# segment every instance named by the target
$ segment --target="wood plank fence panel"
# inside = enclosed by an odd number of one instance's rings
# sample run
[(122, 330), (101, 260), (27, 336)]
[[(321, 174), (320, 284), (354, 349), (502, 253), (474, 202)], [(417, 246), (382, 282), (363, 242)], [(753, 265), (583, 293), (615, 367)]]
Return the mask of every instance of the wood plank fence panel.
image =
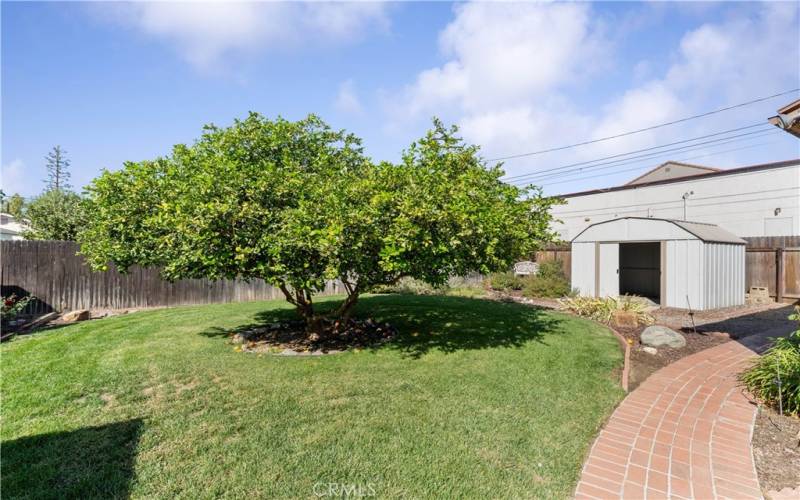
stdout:
[(800, 248), (788, 248), (783, 251), (784, 263), (784, 296), (790, 298), (800, 298)]
[[(18, 295), (32, 294), (38, 298), (26, 312), (35, 313), (81, 309), (117, 309), (266, 300), (284, 298), (279, 290), (260, 279), (248, 281), (241, 279), (216, 281), (204, 279), (181, 280), (171, 283), (160, 278), (159, 269), (132, 266), (127, 274), (120, 274), (112, 264), (107, 272), (92, 272), (81, 255), (77, 255), (78, 246), (75, 242), (52, 241), (0, 241), (0, 284), (4, 296), (14, 293)], [(342, 294), (343, 290), (334, 282), (330, 282), (321, 295)]]
[(550, 249), (547, 249), (536, 252), (534, 260), (537, 262), (542, 262), (556, 260), (560, 260), (562, 263), (562, 267), (567, 278), (571, 280), (571, 250), (568, 248), (554, 248)]
[(770, 295), (775, 297), (776, 293), (776, 271), (777, 271), (775, 250), (770, 249), (747, 249), (745, 255), (745, 289), (748, 290), (752, 287), (767, 287)]

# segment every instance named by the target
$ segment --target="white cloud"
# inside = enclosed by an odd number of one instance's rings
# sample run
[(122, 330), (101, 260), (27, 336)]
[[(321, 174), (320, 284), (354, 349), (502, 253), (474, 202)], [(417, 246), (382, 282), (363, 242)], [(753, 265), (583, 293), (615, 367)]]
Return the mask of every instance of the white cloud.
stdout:
[[(603, 107), (603, 115), (591, 135), (596, 138), (672, 120), (745, 101), (781, 90), (797, 87), (800, 70), (800, 46), (796, 43), (800, 32), (798, 25), (798, 9), (796, 4), (762, 4), (755, 12), (743, 11), (724, 22), (704, 24), (684, 35), (677, 50), (677, 58), (664, 74), (626, 92)], [(670, 127), (651, 133), (644, 133), (607, 143), (592, 150), (629, 148), (650, 145), (663, 142), (667, 139), (691, 136), (687, 129), (695, 131), (695, 135), (712, 130), (725, 129), (728, 122), (719, 123), (729, 115), (719, 115), (721, 119), (692, 122), (683, 127)], [(767, 120), (762, 107), (750, 107), (739, 110), (737, 123), (749, 119), (756, 122)], [(781, 105), (781, 101), (774, 101), (774, 110)]]
[(468, 113), (476, 113), (544, 95), (561, 85), (574, 82), (597, 67), (604, 45), (601, 38), (590, 30), (590, 7), (586, 4), (536, 4), (470, 3), (456, 7), (456, 17), (440, 34), (439, 42), (442, 52), (451, 59), (441, 66), (421, 72), (414, 83), (405, 90), (406, 98), (403, 107), (412, 115), (439, 110), (442, 105), (454, 107)]
[(333, 106), (342, 113), (359, 115), (363, 113), (363, 107), (356, 92), (353, 79), (344, 81), (340, 84), (337, 96)]
[[(446, 59), (442, 65), (422, 71), (399, 94), (385, 98), (394, 128), (434, 114), (459, 124), (466, 140), (482, 145), (485, 156), (491, 158), (595, 139), (672, 120), (741, 102), (777, 91), (797, 87), (800, 62), (798, 4), (771, 3), (725, 6), (719, 11), (702, 14), (707, 18), (713, 14), (718, 20), (698, 25), (681, 36), (680, 43), (666, 53), (672, 62), (665, 67), (656, 57), (630, 62), (629, 86), (612, 93), (595, 93), (590, 90), (622, 53), (616, 54), (617, 44), (634, 43), (647, 37), (646, 27), (628, 21), (627, 28), (614, 25), (616, 33), (611, 38), (606, 19), (588, 3), (526, 4), (469, 3), (457, 6), (453, 21), (440, 33), (439, 46)], [(543, 156), (515, 160), (506, 164), (509, 176), (663, 143), (767, 119), (764, 108), (756, 106), (710, 120), (701, 120)], [(737, 160), (731, 156), (716, 156), (706, 161), (723, 166)], [(626, 30), (640, 30), (634, 33), (619, 34)], [(783, 103), (775, 101), (773, 110)]]
[(330, 3), (316, 2), (309, 3), (273, 2), (219, 2), (148, 2), (92, 4), (90, 8), (101, 19), (137, 29), (146, 35), (172, 44), (181, 56), (199, 70), (211, 70), (232, 56), (251, 55), (269, 48), (296, 46), (308, 43), (339, 43), (352, 41), (362, 35), (371, 26), (385, 29), (388, 25), (384, 4), (375, 2)]
[(0, 169), (0, 188), (5, 194), (10, 196), (15, 193), (19, 193), (25, 196), (30, 195), (34, 192), (33, 186), (31, 182), (30, 172), (26, 172), (25, 165), (21, 159), (15, 159), (3, 165)]
[(590, 4), (573, 3), (471, 3), (456, 6), (454, 20), (440, 33), (439, 46), (448, 60), (440, 66), (420, 72), (413, 83), (404, 88), (401, 96), (385, 100), (392, 116), (396, 122), (411, 121), (434, 114), (459, 123), (465, 139), (482, 145), (487, 156), (517, 152), (547, 140), (556, 140), (575, 131), (576, 124), (583, 120), (562, 97), (564, 90), (583, 81), (608, 63), (608, 43), (602, 35), (601, 24), (593, 21)]

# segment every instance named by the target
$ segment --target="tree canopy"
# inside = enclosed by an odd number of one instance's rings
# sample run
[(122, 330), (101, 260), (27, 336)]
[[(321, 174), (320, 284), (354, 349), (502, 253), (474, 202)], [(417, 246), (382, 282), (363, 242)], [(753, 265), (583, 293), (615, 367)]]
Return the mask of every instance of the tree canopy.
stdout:
[(27, 239), (52, 240), (61, 240), (70, 241), (75, 240), (79, 231), (84, 227), (84, 213), (80, 196), (73, 192), (61, 189), (46, 190), (26, 205), (24, 215), (30, 229), (24, 232), (23, 236)]
[[(94, 267), (103, 270), (110, 261), (123, 270), (133, 264), (162, 267), (165, 278), (261, 278), (280, 288), (306, 321), (310, 332), (322, 333), (329, 318), (347, 319), (360, 294), (379, 284), (392, 284), (405, 275), (439, 285), (451, 276), (506, 268), (517, 258), (527, 254), (549, 238), (549, 206), (554, 202), (535, 189), (521, 189), (501, 182), (502, 170), (498, 167), (486, 168), (475, 146), (467, 145), (436, 120), (432, 131), (408, 148), (399, 164), (373, 163), (364, 154), (358, 137), (332, 129), (314, 115), (294, 122), (279, 118), (271, 121), (254, 112), (226, 129), (210, 125), (193, 145), (175, 145), (171, 155), (149, 161), (126, 163), (120, 171), (102, 173), (87, 189), (88, 225), (80, 237), (82, 252)], [(329, 280), (341, 280), (348, 296), (335, 311), (323, 314), (314, 308), (313, 298)]]

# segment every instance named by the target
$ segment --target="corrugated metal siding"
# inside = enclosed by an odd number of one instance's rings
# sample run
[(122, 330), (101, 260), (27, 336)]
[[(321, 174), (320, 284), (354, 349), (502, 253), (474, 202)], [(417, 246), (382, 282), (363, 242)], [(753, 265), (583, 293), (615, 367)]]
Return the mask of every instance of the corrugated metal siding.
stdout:
[(571, 278), (572, 288), (577, 289), (580, 296), (594, 296), (595, 292), (595, 243), (590, 242), (588, 243), (573, 243), (572, 248), (571, 271)]
[(704, 297), (705, 302), (704, 309), (710, 309), (735, 306), (744, 304), (745, 250), (744, 245), (737, 245), (711, 243), (704, 245), (704, 255), (705, 271), (704, 280), (705, 284)]
[(662, 305), (669, 307), (688, 308), (690, 304), (693, 309), (704, 309), (702, 276), (704, 268), (702, 242), (698, 240), (676, 240), (666, 242), (666, 297), (662, 297)]

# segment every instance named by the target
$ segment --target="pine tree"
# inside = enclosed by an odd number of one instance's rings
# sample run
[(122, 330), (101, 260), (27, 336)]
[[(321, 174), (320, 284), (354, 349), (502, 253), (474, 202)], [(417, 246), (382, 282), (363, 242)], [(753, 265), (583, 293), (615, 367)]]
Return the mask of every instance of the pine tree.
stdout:
[(66, 157), (66, 152), (61, 147), (57, 145), (49, 152), (45, 158), (48, 177), (45, 181), (47, 185), (46, 191), (59, 190), (67, 191), (72, 187), (69, 183), (70, 174), (68, 170), (70, 162)]

